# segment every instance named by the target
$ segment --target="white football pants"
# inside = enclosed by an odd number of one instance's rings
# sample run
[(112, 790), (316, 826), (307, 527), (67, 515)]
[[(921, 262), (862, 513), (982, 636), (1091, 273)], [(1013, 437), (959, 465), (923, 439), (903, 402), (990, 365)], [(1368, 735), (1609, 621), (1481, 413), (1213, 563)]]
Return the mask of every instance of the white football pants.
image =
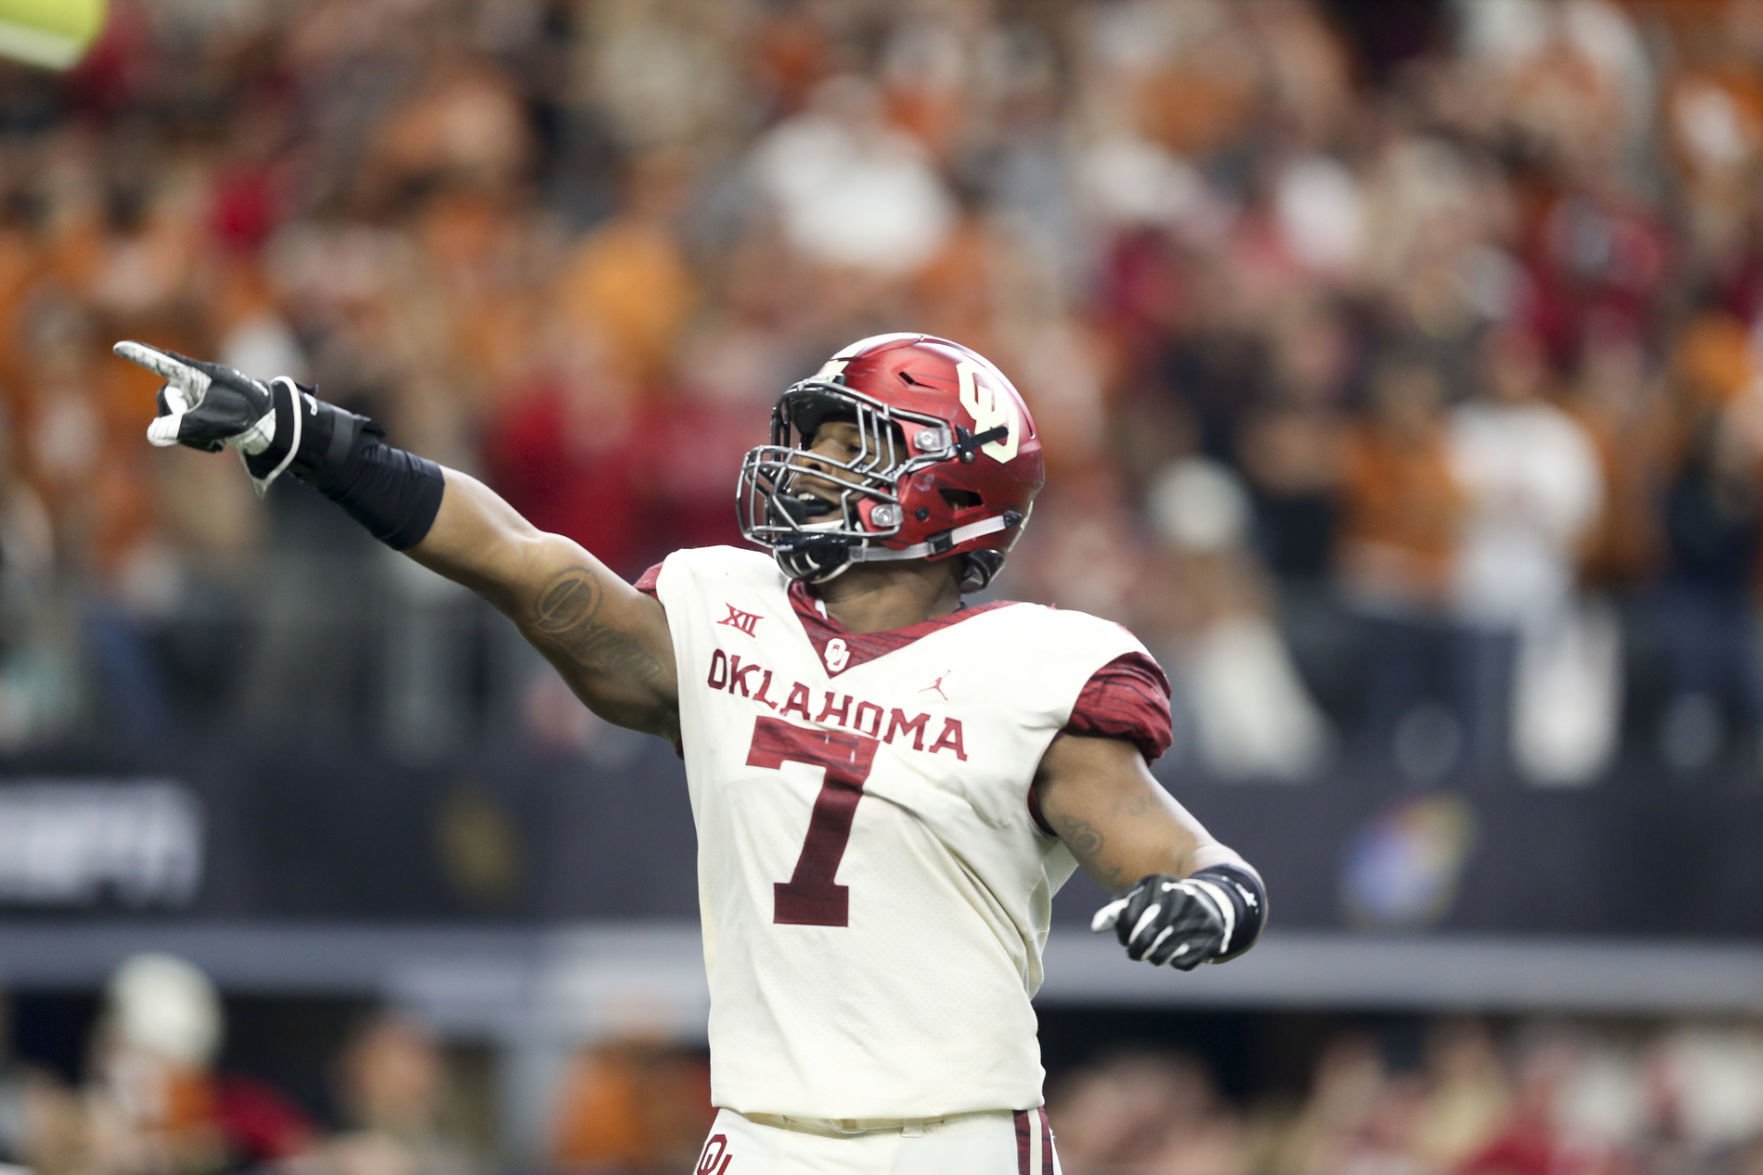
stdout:
[(744, 1115), (720, 1109), (693, 1175), (1062, 1175), (1044, 1107), (1031, 1110), (974, 1113), (927, 1120), (847, 1120), (801, 1119), (770, 1115)]

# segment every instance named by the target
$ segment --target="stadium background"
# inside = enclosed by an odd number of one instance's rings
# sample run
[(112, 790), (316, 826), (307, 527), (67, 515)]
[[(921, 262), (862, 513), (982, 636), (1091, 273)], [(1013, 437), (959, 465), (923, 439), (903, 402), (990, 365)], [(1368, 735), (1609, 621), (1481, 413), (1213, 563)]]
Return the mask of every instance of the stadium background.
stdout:
[(1763, 1172), (1763, 690), (1755, 621), (1763, 479), (1763, 5), (1751, 0), (691, 2), (687, 0), (118, 0), (103, 41), (67, 75), (0, 66), (0, 989), (0, 1153), (43, 1170), (688, 1171), (706, 1123), (690, 818), (670, 751), (595, 723), (486, 607), (380, 549), (299, 488), (254, 501), (233, 461), (146, 448), (151, 383), (107, 354), (121, 336), (312, 381), (413, 448), (484, 476), (539, 525), (571, 534), (632, 577), (676, 545), (733, 541), (733, 475), (778, 390), (850, 338), (907, 325), (968, 341), (1013, 373), (1046, 434), (1051, 482), (999, 590), (1118, 617), (1151, 644), (1175, 678), (1178, 743), (1159, 776), (1269, 877), (1275, 924), (1249, 958), (1194, 977), (1139, 970), (1080, 930), (1099, 893), (1080, 879), (1061, 897), (1041, 1012), (1060, 1147), (1072, 1173)]

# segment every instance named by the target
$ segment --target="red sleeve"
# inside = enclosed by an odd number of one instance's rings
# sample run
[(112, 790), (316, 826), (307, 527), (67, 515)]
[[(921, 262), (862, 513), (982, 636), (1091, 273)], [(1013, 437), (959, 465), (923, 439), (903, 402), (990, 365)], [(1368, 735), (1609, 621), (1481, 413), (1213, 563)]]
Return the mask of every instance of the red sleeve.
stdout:
[(1112, 661), (1097, 671), (1085, 686), (1062, 733), (1123, 739), (1134, 742), (1149, 763), (1158, 759), (1172, 744), (1171, 687), (1167, 676), (1152, 658), (1142, 653), (1128, 653)]
[(657, 583), (663, 567), (663, 563), (657, 563), (644, 572), (634, 583), (635, 589), (652, 596), (658, 596)]

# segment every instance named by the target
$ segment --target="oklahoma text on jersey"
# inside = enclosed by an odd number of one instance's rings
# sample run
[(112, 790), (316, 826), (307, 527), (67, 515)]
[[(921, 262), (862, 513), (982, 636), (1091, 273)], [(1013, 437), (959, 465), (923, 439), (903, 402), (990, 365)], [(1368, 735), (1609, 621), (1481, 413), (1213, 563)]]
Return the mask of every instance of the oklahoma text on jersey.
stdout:
[[(774, 672), (759, 662), (718, 648), (711, 653), (706, 684), (712, 689), (751, 699), (786, 718), (794, 714), (815, 725), (834, 725), (889, 744), (909, 741), (913, 750), (934, 754), (948, 752), (964, 763), (967, 759), (962, 722), (958, 717), (934, 717), (921, 711), (911, 716), (898, 707), (883, 707), (876, 703), (826, 689), (814, 690), (802, 682), (791, 682), (786, 694), (780, 681), (777, 690), (783, 701), (773, 694)], [(939, 721), (941, 725), (935, 739), (926, 744), (926, 733)]]

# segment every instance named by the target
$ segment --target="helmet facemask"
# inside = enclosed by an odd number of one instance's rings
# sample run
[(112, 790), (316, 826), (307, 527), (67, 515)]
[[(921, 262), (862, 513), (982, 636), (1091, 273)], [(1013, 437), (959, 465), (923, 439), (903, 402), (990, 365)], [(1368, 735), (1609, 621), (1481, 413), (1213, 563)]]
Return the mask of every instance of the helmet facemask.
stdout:
[[(812, 378), (790, 386), (773, 408), (770, 443), (749, 450), (742, 467), (737, 502), (742, 533), (751, 541), (770, 548), (787, 575), (811, 583), (828, 582), (857, 562), (917, 557), (915, 553), (891, 550), (878, 544), (899, 534), (904, 521), (899, 489), (903, 480), (928, 465), (961, 457), (952, 431), (943, 420), (901, 410), (838, 383)], [(831, 420), (855, 424), (859, 451), (846, 461), (808, 451), (821, 425)]]

